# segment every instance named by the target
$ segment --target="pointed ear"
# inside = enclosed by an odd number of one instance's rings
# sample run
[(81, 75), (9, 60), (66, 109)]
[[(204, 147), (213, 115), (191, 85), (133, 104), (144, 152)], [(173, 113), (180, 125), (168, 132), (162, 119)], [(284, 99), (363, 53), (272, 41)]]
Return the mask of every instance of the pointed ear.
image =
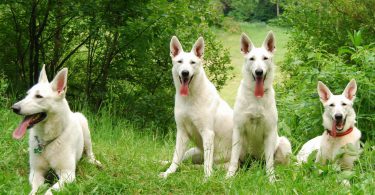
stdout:
[(329, 100), (329, 99), (332, 95), (331, 91), (329, 89), (323, 82), (319, 81), (318, 82), (318, 88), (317, 86), (318, 93), (320, 97), (321, 102), (324, 103)]
[(39, 78), (38, 83), (48, 83), (48, 80), (45, 69), (45, 64), (43, 64), (43, 66), (39, 75)]
[(250, 52), (253, 48), (254, 46), (249, 37), (244, 33), (243, 34), (242, 32), (240, 41), (241, 45), (241, 53), (245, 55), (246, 54)]
[(176, 36), (173, 36), (170, 43), (170, 55), (171, 57), (175, 57), (180, 53), (183, 51), (181, 44)]
[(67, 89), (67, 77), (68, 69), (66, 68), (64, 68), (60, 71), (59, 71), (51, 83), (52, 89), (57, 92), (58, 92), (59, 96), (61, 94), (65, 94)]
[(357, 85), (355, 79), (352, 79), (348, 84), (345, 89), (342, 95), (343, 95), (347, 98), (352, 101), (355, 99), (355, 95), (357, 90)]
[(274, 53), (275, 49), (275, 39), (274, 35), (272, 31), (269, 31), (263, 43), (263, 47), (268, 51), (272, 53)]
[(198, 58), (202, 58), (204, 54), (204, 41), (203, 37), (199, 37), (197, 41), (195, 43), (192, 49), (192, 50), (194, 53)]

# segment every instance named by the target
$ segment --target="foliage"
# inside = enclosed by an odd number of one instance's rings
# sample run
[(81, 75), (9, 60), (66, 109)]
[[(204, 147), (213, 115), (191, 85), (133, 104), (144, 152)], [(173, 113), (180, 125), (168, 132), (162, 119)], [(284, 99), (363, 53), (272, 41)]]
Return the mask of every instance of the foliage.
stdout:
[(220, 10), (216, 2), (191, 0), (187, 1), (180, 0), (170, 1), (161, 0), (151, 1), (123, 1), (115, 3), (107, 0), (65, 1), (60, 0), (56, 1), (49, 0), (31, 1), (22, 0), (1, 2), (0, 26), (4, 29), (0, 33), (0, 42), (6, 45), (0, 51), (0, 62), (5, 66), (1, 67), (9, 79), (15, 92), (23, 95), (27, 88), (36, 82), (40, 67), (44, 62), (50, 79), (61, 67), (68, 67), (70, 72), (68, 99), (73, 104), (85, 104), (96, 110), (103, 106), (109, 106), (114, 113), (136, 120), (144, 124), (151, 120), (166, 126), (173, 123), (172, 116), (174, 88), (171, 76), (171, 63), (169, 53), (169, 43), (172, 36), (176, 34), (184, 45), (184, 50), (190, 50), (192, 44), (199, 36), (203, 36), (207, 47), (205, 57), (205, 68), (214, 84), (220, 89), (231, 76), (227, 72), (233, 68), (229, 66), (229, 54), (215, 38), (209, 27), (213, 25), (219, 25), (222, 21)]
[(374, 83), (375, 69), (375, 49), (374, 45), (375, 37), (371, 35), (375, 34), (374, 27), (369, 26), (369, 22), (373, 24), (372, 10), (370, 1), (343, 1), (339, 0), (329, 1), (290, 1), (283, 16), (285, 23), (291, 27), (290, 38), (286, 60), (281, 66), (285, 79), (283, 83), (278, 83), (277, 91), (281, 96), (278, 100), (279, 107), (280, 123), (281, 128), (293, 132), (294, 138), (301, 142), (322, 132), (322, 107), (316, 89), (318, 80), (325, 82), (334, 94), (341, 94), (350, 79), (355, 78), (358, 86), (357, 96), (354, 106), (357, 113), (357, 125), (363, 133), (363, 140), (374, 139), (375, 117), (373, 113), (375, 102), (375, 87)]
[(7, 106), (8, 98), (7, 92), (8, 86), (8, 81), (6, 77), (3, 73), (0, 72), (0, 103), (1, 107), (3, 107)]
[(226, 10), (227, 8), (226, 14), (240, 21), (268, 21), (268, 20), (276, 17), (277, 15), (277, 6), (279, 2), (278, 1), (262, 0), (221, 0), (222, 4), (225, 5)]
[(299, 49), (304, 49), (306, 44), (310, 44), (312, 48), (318, 48), (323, 49), (331, 53), (336, 53), (339, 47), (351, 44), (351, 42), (347, 35), (355, 30), (361, 30), (364, 44), (368, 44), (375, 41), (373, 24), (375, 23), (375, 17), (373, 17), (373, 10), (375, 9), (373, 0), (354, 1), (338, 0), (316, 0), (312, 1), (308, 0), (289, 0), (284, 4), (285, 11), (282, 16), (284, 21), (288, 26), (292, 27), (291, 31), (293, 44)]

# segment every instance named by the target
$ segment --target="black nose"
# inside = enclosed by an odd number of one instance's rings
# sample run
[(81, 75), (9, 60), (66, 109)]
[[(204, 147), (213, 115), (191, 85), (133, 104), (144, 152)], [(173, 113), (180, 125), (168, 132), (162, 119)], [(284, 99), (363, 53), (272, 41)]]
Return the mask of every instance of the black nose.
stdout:
[(19, 114), (21, 110), (20, 106), (16, 105), (14, 105), (11, 107), (14, 113)]
[(262, 76), (263, 74), (263, 70), (261, 69), (256, 69), (255, 72), (256, 76)]
[(181, 73), (182, 77), (188, 77), (189, 75), (189, 71), (185, 70), (184, 69)]
[(335, 119), (339, 121), (343, 119), (343, 115), (339, 113), (337, 114), (335, 114)]

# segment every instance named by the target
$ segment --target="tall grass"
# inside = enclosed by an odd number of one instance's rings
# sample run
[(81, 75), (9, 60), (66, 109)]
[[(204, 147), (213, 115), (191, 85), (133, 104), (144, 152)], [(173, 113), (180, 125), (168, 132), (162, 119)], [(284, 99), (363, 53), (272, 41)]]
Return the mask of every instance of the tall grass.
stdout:
[[(131, 122), (116, 118), (104, 109), (96, 114), (86, 113), (90, 123), (94, 151), (97, 157), (103, 164), (104, 168), (100, 169), (88, 163), (85, 157), (79, 162), (77, 170), (77, 178), (75, 182), (66, 186), (62, 192), (64, 194), (92, 193), (97, 194), (223, 194), (303, 194), (310, 193), (314, 194), (351, 193), (369, 194), (375, 191), (374, 181), (375, 177), (375, 152), (369, 141), (365, 145), (363, 154), (352, 172), (341, 173), (337, 171), (335, 166), (331, 165), (325, 166), (317, 166), (311, 162), (303, 166), (297, 166), (293, 163), (288, 166), (280, 166), (276, 168), (278, 180), (275, 184), (270, 184), (266, 175), (263, 163), (259, 161), (251, 162), (247, 168), (242, 168), (233, 179), (228, 180), (224, 178), (226, 170), (220, 166), (216, 167), (213, 175), (207, 182), (203, 182), (203, 167), (199, 165), (194, 165), (189, 162), (182, 164), (179, 171), (165, 180), (158, 178), (158, 173), (166, 169), (168, 165), (161, 165), (160, 161), (171, 159), (174, 147), (174, 138), (173, 134), (162, 137), (152, 129), (140, 129)], [(16, 141), (11, 138), (12, 131), (22, 119), (9, 111), (1, 109), (0, 127), (3, 131), (0, 137), (0, 194), (27, 194), (30, 190), (28, 179), (29, 168), (28, 164), (27, 137), (20, 141)], [(352, 187), (343, 187), (336, 181), (348, 177), (352, 183)], [(51, 184), (44, 184), (40, 191), (44, 192)], [(319, 174), (319, 169), (323, 170), (323, 174)]]

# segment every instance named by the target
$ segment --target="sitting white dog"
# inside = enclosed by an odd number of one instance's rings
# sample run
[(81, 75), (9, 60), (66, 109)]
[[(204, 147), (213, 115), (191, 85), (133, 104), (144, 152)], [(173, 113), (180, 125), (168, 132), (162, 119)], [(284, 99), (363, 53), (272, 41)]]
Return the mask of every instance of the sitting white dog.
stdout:
[[(309, 156), (313, 151), (317, 150), (316, 162), (326, 164), (327, 160), (332, 161), (337, 160), (342, 169), (350, 169), (353, 167), (354, 161), (359, 158), (361, 131), (355, 127), (355, 121), (356, 115), (353, 107), (357, 86), (355, 81), (353, 78), (349, 83), (341, 95), (333, 95), (326, 85), (321, 82), (318, 83), (318, 92), (324, 107), (323, 120), (323, 125), (325, 129), (324, 133), (320, 136), (313, 138), (303, 145), (297, 156), (297, 160), (300, 162), (306, 162)], [(344, 153), (338, 160), (337, 158), (339, 153)]]

